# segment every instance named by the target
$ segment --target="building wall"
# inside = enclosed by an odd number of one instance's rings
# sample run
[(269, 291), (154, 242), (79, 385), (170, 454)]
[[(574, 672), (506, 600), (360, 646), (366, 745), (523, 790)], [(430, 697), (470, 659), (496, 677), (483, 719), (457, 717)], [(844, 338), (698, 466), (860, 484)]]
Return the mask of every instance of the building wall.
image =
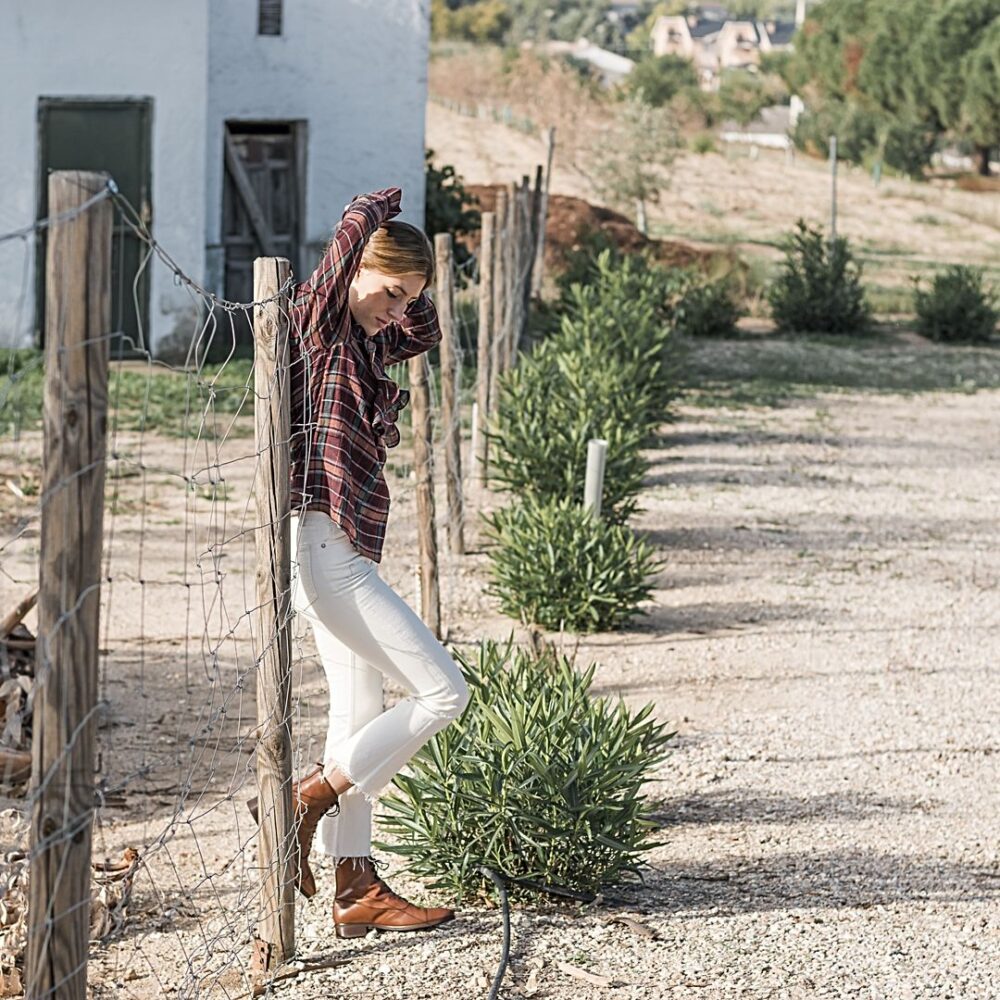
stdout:
[[(37, 103), (39, 97), (152, 98), (152, 206), (154, 233), (186, 272), (198, 276), (204, 269), (205, 194), (205, 94), (208, 36), (206, 0), (173, 0), (168, 4), (138, 3), (130, 0), (3, 0), (0, 40), (0, 136), (0, 233), (34, 221), (37, 202)], [(0, 345), (31, 345), (34, 326), (34, 240), (0, 244)], [(181, 325), (190, 325), (191, 298), (174, 284), (166, 269), (157, 266), (152, 273), (149, 316), (154, 343)]]
[(424, 215), (424, 136), (429, 28), (428, 4), (413, 0), (285, 0), (282, 36), (257, 36), (257, 4), (246, 0), (212, 0), (210, 15), (209, 86), (206, 156), (206, 237), (213, 282), (222, 282), (218, 258), (224, 174), (223, 133), (226, 120), (304, 120), (307, 132), (304, 260), (298, 263), (299, 273), (311, 268), (348, 200), (357, 193), (396, 185), (403, 188), (402, 218), (421, 226)]
[[(429, 27), (428, 5), (419, 0), (285, 0), (283, 35), (257, 37), (257, 4), (250, 0), (173, 0), (168, 4), (115, 0), (3, 0), (3, 27), (0, 31), (0, 135), (0, 234), (33, 221), (37, 202), (37, 103), (39, 97), (152, 98), (152, 210), (154, 235), (185, 272), (214, 291), (222, 291), (219, 261), (223, 174), (223, 128), (226, 120), (302, 120), (307, 125), (305, 251), (299, 272), (311, 265), (352, 194), (396, 184), (404, 190), (402, 218), (421, 225), (424, 213), (423, 157)], [(0, 345), (29, 345), (34, 331), (34, 241), (0, 244)], [(150, 342), (157, 353), (170, 337), (189, 338), (198, 320), (197, 303), (157, 261), (151, 268)]]

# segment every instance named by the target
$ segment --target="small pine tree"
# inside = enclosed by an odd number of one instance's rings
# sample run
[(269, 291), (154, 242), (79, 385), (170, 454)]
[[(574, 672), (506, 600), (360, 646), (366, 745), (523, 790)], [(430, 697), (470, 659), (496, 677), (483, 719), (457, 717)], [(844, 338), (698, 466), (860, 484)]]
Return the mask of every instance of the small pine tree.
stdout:
[(871, 314), (861, 281), (862, 267), (854, 258), (846, 239), (838, 237), (831, 241), (826, 239), (820, 229), (808, 227), (802, 219), (786, 244), (783, 269), (768, 293), (773, 316), (779, 330), (788, 332), (863, 333), (870, 329)]

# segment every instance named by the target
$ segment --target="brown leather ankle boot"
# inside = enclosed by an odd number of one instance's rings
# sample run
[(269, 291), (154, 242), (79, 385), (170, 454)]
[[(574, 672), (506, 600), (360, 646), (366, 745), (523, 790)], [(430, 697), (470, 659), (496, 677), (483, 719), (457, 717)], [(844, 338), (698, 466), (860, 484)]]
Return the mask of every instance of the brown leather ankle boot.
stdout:
[[(308, 861), (313, 839), (320, 819), (329, 812), (338, 809), (338, 795), (323, 776), (323, 765), (318, 763), (304, 777), (292, 783), (292, 802), (297, 824), (298, 864), (296, 875), (296, 886), (305, 898), (311, 898), (317, 892), (315, 880)], [(256, 797), (246, 803), (255, 821), (258, 821), (258, 801)]]
[(443, 907), (427, 908), (416, 906), (392, 891), (380, 878), (371, 858), (345, 858), (336, 863), (336, 894), (333, 912), (336, 935), (341, 938), (363, 937), (371, 928), (381, 931), (413, 931), (433, 928), (454, 918), (454, 911)]

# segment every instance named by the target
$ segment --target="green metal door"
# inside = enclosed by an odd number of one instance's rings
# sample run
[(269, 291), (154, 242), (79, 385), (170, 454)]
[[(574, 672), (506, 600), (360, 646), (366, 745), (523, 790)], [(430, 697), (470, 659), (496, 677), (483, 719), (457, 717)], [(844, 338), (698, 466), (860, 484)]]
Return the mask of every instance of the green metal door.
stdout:
[[(38, 218), (47, 216), (48, 172), (67, 169), (107, 172), (116, 181), (118, 188), (141, 215), (147, 227), (151, 226), (151, 100), (91, 100), (40, 98), (38, 107), (39, 137)], [(149, 282), (145, 265), (147, 248), (116, 212), (112, 248), (112, 356), (126, 356), (148, 348)], [(44, 335), (44, 287), (46, 239), (44, 230), (39, 235), (36, 274), (37, 280), (36, 339), (41, 345)]]

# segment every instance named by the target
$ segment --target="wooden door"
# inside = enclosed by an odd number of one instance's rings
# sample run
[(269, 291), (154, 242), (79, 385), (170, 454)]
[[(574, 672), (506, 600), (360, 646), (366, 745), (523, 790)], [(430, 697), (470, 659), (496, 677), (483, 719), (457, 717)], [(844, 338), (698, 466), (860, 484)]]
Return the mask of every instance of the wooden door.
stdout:
[[(149, 228), (152, 222), (151, 185), (151, 100), (93, 100), (41, 98), (38, 104), (38, 142), (37, 215), (40, 220), (48, 215), (48, 172), (55, 170), (107, 171)], [(143, 268), (147, 247), (115, 212), (112, 249), (112, 357), (133, 356), (148, 348), (149, 285), (147, 269)], [(40, 230), (36, 247), (36, 341), (42, 345), (45, 325), (45, 264), (47, 243), (45, 230)]]
[[(300, 150), (302, 135), (298, 123), (274, 123), (254, 124), (230, 122), (226, 125), (224, 141), (225, 172), (222, 237), (225, 256), (225, 296), (229, 301), (248, 302), (253, 298), (253, 261), (258, 256), (288, 257), (294, 270), (299, 262), (303, 212), (302, 156)], [(244, 339), (250, 334), (245, 329), (238, 333)]]

